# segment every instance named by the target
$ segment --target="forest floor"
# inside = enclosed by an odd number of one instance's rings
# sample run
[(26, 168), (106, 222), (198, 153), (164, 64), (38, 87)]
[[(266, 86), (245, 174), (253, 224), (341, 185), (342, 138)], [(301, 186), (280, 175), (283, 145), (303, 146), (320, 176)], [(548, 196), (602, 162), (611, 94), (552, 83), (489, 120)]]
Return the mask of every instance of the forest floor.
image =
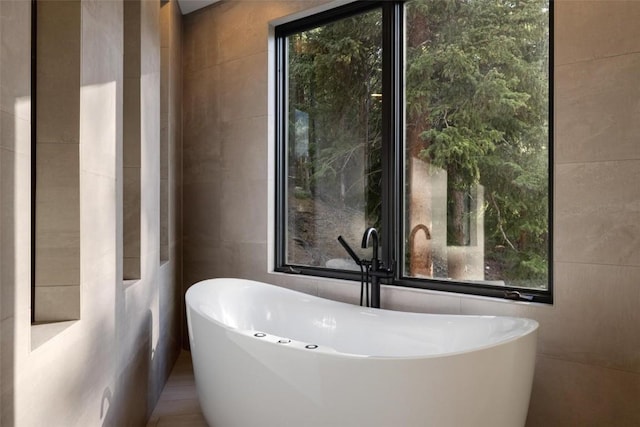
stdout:
[(289, 262), (300, 265), (324, 266), (328, 260), (339, 258), (350, 258), (337, 239), (341, 234), (356, 253), (364, 257), (367, 251), (360, 249), (362, 234), (367, 226), (365, 222), (363, 212), (346, 207), (340, 207), (333, 203), (324, 201), (319, 198), (295, 198), (291, 197), (289, 205), (288, 244)]

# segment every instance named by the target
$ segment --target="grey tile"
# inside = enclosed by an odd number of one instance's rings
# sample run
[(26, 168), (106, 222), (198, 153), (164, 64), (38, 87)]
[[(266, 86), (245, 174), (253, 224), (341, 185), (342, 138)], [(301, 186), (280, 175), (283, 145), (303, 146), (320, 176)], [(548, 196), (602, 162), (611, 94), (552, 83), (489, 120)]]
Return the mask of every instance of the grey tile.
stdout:
[(640, 160), (625, 161), (569, 164), (560, 165), (556, 167), (555, 182), (556, 190), (554, 212), (555, 220), (554, 229), (555, 261), (619, 265), (640, 266), (640, 186), (634, 184), (640, 181)]
[(220, 69), (220, 77), (224, 84), (219, 87), (222, 108), (221, 115), (223, 122), (267, 115), (267, 78), (268, 56), (266, 51), (221, 64)]
[(358, 304), (360, 295), (360, 284), (355, 282), (339, 282), (327, 280), (318, 280), (317, 293), (319, 297), (352, 304)]
[(411, 312), (416, 312), (440, 314), (459, 314), (461, 309), (461, 302), (459, 296), (450, 294), (433, 292), (427, 292), (414, 289), (410, 290), (405, 288), (390, 286), (383, 286), (381, 290), (381, 306), (388, 309)]
[(36, 300), (35, 313), (35, 320), (38, 322), (56, 322), (70, 320), (75, 320), (80, 318), (80, 286), (47, 286), (43, 287), (36, 287), (35, 302)]
[(640, 299), (640, 288), (637, 282), (640, 272), (640, 268), (613, 266), (557, 263), (555, 271), (554, 305), (545, 307), (530, 305), (521, 314), (532, 317), (540, 321), (539, 340), (539, 353), (552, 357), (640, 374), (640, 358), (637, 351), (640, 346), (640, 335), (637, 330), (640, 323), (640, 312), (637, 308), (637, 304)]
[[(0, 110), (0, 147), (13, 152), (30, 155), (31, 149), (31, 137), (30, 120), (19, 117), (17, 110), (24, 109), (19, 103), (12, 112), (8, 113)], [(27, 109), (31, 108), (29, 103), (26, 104)]]
[(267, 195), (265, 189), (267, 184), (266, 180), (242, 179), (227, 178), (222, 181), (222, 197), (219, 203), (222, 208), (220, 217), (221, 225), (221, 242), (266, 243), (267, 235)]
[(237, 178), (254, 179), (267, 179), (267, 149), (267, 138), (268, 116), (258, 116), (226, 122), (222, 124), (221, 139), (221, 163), (226, 175)]
[(214, 34), (216, 27), (216, 10), (219, 5), (214, 5), (216, 9), (212, 8), (206, 8), (184, 16), (183, 21), (183, 68), (185, 76), (203, 69), (209, 68), (218, 63), (219, 50), (218, 45), (218, 41)]
[(0, 76), (0, 110), (13, 114), (25, 120), (30, 120), (30, 88), (31, 84), (30, 73), (31, 51), (30, 47), (31, 39), (30, 34), (31, 30), (30, 25), (25, 25), (25, 22), (30, 22), (31, 16), (31, 3), (20, 0), (3, 0), (0, 4), (0, 12), (2, 16), (2, 21), (0, 41), (0, 56), (2, 60), (2, 72)]
[(556, 163), (632, 159), (640, 159), (640, 121), (636, 119), (640, 114), (640, 88), (637, 77), (640, 72), (640, 52), (598, 60), (570, 64), (556, 67), (555, 78), (555, 127), (554, 154)]
[(526, 427), (569, 426), (623, 426), (628, 427), (640, 425), (640, 411), (638, 411), (637, 401), (640, 394), (640, 375), (545, 357), (538, 356)]
[(637, 23), (640, 19), (640, 2), (630, 0), (616, 1), (602, 0), (598, 1), (588, 0), (564, 0), (555, 2), (555, 32), (554, 36), (556, 41), (555, 56), (556, 64), (563, 64), (640, 51), (640, 38), (631, 36), (630, 29), (637, 29)]

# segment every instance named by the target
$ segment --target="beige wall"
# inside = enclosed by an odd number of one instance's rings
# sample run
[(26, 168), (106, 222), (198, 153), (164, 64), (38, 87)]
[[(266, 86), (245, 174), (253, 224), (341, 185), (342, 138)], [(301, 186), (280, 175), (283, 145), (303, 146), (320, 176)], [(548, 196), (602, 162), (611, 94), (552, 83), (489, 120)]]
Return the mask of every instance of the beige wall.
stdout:
[[(185, 287), (203, 278), (228, 276), (253, 278), (340, 300), (357, 302), (358, 284), (269, 273), (273, 182), (270, 137), (268, 21), (323, 2), (225, 1), (186, 17), (181, 53), (180, 22), (174, 2), (169, 13), (170, 38), (159, 39), (159, 1), (143, 1), (143, 53), (141, 149), (141, 281), (122, 283), (122, 197), (122, 2), (88, 0), (82, 2), (81, 100), (80, 104), (81, 302), (80, 321), (34, 328), (30, 324), (30, 97), (29, 74), (30, 2), (2, 0), (0, 6), (0, 375), (1, 425), (142, 425), (158, 395), (177, 352), (180, 333), (181, 299), (179, 289), (182, 235), (184, 238)], [(640, 425), (639, 288), (636, 278), (640, 276), (639, 176), (640, 172), (640, 86), (636, 83), (640, 70), (640, 1), (557, 1), (556, 8), (555, 263), (555, 305), (543, 306), (395, 288), (383, 289), (382, 304), (393, 309), (470, 314), (508, 314), (535, 318), (541, 323), (538, 360), (528, 425)], [(160, 86), (161, 46), (173, 55), (169, 67), (184, 53), (184, 151), (180, 147), (180, 69), (171, 70), (169, 129), (169, 262), (160, 265)], [(180, 190), (184, 191), (184, 232), (181, 228)]]
[[(180, 194), (180, 134), (170, 140), (170, 186), (169, 261), (160, 266), (159, 228), (160, 176), (159, 136), (160, 132), (160, 1), (143, 1), (141, 11), (142, 44), (141, 71), (141, 280), (123, 283), (122, 147), (123, 117), (123, 3), (118, 1), (83, 0), (81, 7), (80, 103), (80, 231), (81, 270), (80, 321), (30, 326), (30, 1), (1, 0), (0, 5), (0, 120), (1, 142), (0, 158), (1, 302), (1, 425), (6, 426), (98, 426), (143, 425), (153, 407), (179, 350), (181, 321), (180, 288), (181, 267)], [(181, 23), (177, 6), (172, 2), (169, 18), (173, 54), (180, 54)], [(180, 106), (180, 73), (171, 76), (176, 89), (171, 95), (174, 106)], [(179, 121), (179, 113), (172, 120)]]
[[(0, 424), (11, 426), (14, 418), (16, 400), (13, 392), (17, 374), (15, 370), (16, 354), (13, 343), (16, 342), (15, 331), (21, 316), (29, 324), (30, 265), (29, 261), (30, 241), (30, 126), (29, 72), (30, 7), (28, 2), (2, 1), (0, 5), (0, 229), (0, 317), (1, 321), (0, 336)], [(21, 343), (28, 342), (28, 333)], [(23, 288), (18, 290), (18, 282)]]
[[(396, 288), (383, 289), (382, 305), (396, 309), (467, 314), (499, 314), (532, 317), (540, 322), (538, 362), (527, 426), (572, 425), (640, 425), (640, 332), (640, 287), (636, 281), (640, 274), (640, 171), (640, 87), (637, 80), (640, 73), (640, 1), (557, 1), (555, 33), (555, 213), (554, 305), (532, 305), (491, 299)], [(187, 16), (184, 22), (184, 287), (204, 278), (228, 276), (250, 278), (282, 285), (325, 297), (354, 302), (358, 299), (358, 284), (269, 273), (273, 180), (271, 135), (274, 127), (270, 109), (268, 21), (310, 7), (314, 2), (226, 1)]]

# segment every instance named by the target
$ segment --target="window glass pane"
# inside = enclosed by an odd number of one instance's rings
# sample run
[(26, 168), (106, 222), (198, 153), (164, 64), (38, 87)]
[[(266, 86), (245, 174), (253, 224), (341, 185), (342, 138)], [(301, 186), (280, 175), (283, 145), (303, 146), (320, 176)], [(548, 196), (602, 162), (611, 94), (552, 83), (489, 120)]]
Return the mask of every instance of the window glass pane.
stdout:
[(290, 264), (348, 269), (356, 268), (336, 239), (342, 234), (355, 250), (366, 226), (378, 226), (380, 215), (381, 146), (382, 72), (382, 13), (377, 9), (287, 36), (287, 127), (287, 184), (286, 193), (287, 211), (286, 262)]
[(405, 98), (404, 245), (403, 258), (405, 275), (409, 277), (451, 279), (458, 281), (487, 281), (494, 284), (540, 289), (548, 287), (548, 242), (549, 142), (548, 127), (549, 77), (548, 72), (549, 6), (547, 1), (464, 1), (412, 0), (405, 5)]

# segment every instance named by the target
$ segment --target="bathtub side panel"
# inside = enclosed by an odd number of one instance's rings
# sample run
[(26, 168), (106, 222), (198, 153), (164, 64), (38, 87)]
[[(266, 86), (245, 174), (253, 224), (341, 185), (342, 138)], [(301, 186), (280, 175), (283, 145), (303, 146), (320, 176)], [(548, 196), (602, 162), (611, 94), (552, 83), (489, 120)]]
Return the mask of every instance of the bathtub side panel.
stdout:
[(535, 333), (499, 347), (447, 357), (419, 359), (384, 359), (347, 357), (288, 348), (223, 328), (192, 312), (190, 317), (191, 331), (195, 338), (192, 347), (197, 388), (203, 411), (209, 423), (215, 426), (325, 426), (329, 425), (352, 426), (364, 425), (371, 426), (477, 426), (480, 419), (482, 425), (513, 427), (524, 425), (528, 405), (535, 351)]
[(314, 375), (313, 363), (308, 360), (303, 361), (296, 357), (295, 352), (288, 352), (273, 346), (223, 328), (192, 312), (190, 320), (195, 346), (191, 346), (197, 390), (203, 413), (211, 426), (234, 426), (243, 427), (255, 425), (268, 426), (300, 425), (292, 422), (303, 419), (307, 415), (317, 413), (323, 402), (314, 401), (313, 396), (318, 396), (317, 389), (321, 384), (321, 379)]

